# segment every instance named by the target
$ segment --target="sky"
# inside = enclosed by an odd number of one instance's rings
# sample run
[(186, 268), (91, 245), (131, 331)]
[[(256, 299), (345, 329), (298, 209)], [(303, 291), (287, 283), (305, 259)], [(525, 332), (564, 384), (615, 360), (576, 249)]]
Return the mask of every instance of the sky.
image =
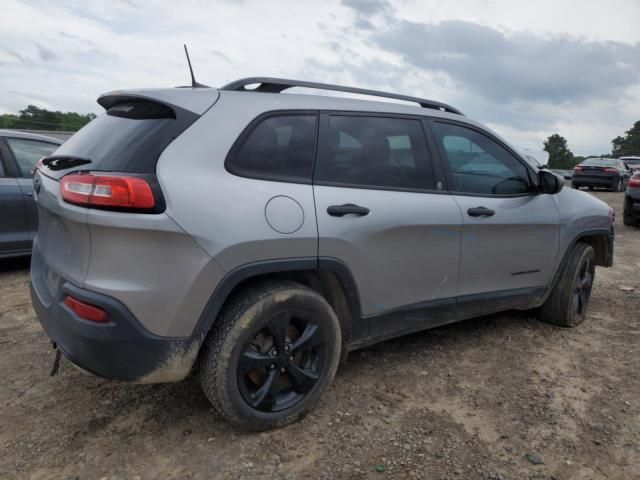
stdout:
[(250, 76), (271, 76), (343, 84), (428, 98), (448, 103), (499, 133), (520, 149), (542, 150), (542, 142), (554, 132), (564, 136), (575, 155), (609, 153), (611, 139), (622, 134), (640, 119), (640, 0), (538, 0), (532, 3), (508, 0), (308, 0), (161, 0), (34, 0), (30, 1), (0, 0), (0, 113), (14, 113), (30, 104), (54, 110), (101, 113), (96, 98), (103, 92), (124, 88), (171, 87), (191, 83), (182, 47), (187, 42), (198, 82), (219, 87), (232, 80)]

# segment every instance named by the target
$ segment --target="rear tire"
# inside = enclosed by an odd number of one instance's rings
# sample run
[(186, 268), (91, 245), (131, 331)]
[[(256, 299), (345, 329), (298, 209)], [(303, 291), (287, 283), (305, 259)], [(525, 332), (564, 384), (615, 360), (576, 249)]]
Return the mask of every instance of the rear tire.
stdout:
[(615, 190), (615, 191), (620, 192), (624, 190), (624, 183), (622, 178), (619, 179), (616, 189)]
[(623, 222), (625, 226), (629, 226), (634, 227), (638, 226), (640, 223), (635, 217), (631, 215), (630, 210), (630, 201), (628, 196), (625, 197), (623, 216)]
[(624, 215), (623, 213), (623, 222), (625, 226), (636, 227), (638, 226), (638, 220), (637, 220), (630, 215), (625, 213)]
[(580, 189), (580, 185), (578, 184), (571, 183), (573, 184), (571, 185), (573, 189)]
[(336, 314), (324, 298), (315, 291), (293, 281), (279, 281), (259, 284), (245, 289), (233, 296), (223, 310), (207, 339), (199, 365), (198, 374), (203, 391), (216, 410), (229, 422), (242, 429), (258, 431), (284, 426), (302, 418), (314, 408), (336, 373), (341, 351), (341, 330)]
[(595, 190), (594, 189), (594, 187), (592, 186), (588, 186), (588, 190), (591, 191)]
[(579, 242), (574, 247), (568, 262), (552, 292), (540, 310), (540, 321), (563, 327), (573, 327), (584, 321), (592, 287), (595, 276), (595, 251), (589, 244)]

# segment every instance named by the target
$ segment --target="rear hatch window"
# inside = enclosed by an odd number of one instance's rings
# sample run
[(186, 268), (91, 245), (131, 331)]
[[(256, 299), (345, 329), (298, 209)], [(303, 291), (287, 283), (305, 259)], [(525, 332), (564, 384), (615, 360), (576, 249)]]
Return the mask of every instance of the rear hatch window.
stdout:
[(54, 156), (46, 158), (43, 163), (46, 167), (46, 174), (57, 179), (75, 169), (135, 173), (154, 173), (159, 156), (169, 143), (190, 126), (199, 116), (191, 111), (149, 100), (132, 98), (123, 100), (109, 107), (104, 114), (99, 116), (75, 134), (56, 151)]
[(587, 159), (580, 164), (587, 167), (600, 167), (604, 168), (609, 167), (615, 167), (617, 164), (617, 160), (613, 159), (592, 158), (594, 159)]

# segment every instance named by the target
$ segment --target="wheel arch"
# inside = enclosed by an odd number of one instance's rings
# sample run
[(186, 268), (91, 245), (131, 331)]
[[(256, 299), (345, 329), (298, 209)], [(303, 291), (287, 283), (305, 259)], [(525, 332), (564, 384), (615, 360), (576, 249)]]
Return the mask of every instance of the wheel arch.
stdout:
[(204, 339), (215, 326), (218, 315), (226, 303), (235, 293), (249, 285), (270, 280), (284, 279), (296, 281), (318, 292), (325, 298), (335, 311), (341, 326), (343, 341), (343, 358), (348, 351), (348, 345), (355, 339), (367, 334), (367, 323), (362, 319), (358, 292), (355, 281), (348, 267), (340, 260), (333, 258), (322, 258), (312, 257), (278, 260), (259, 261), (241, 266), (227, 273), (216, 287), (205, 307), (197, 323), (192, 335)]
[(580, 242), (588, 244), (594, 248), (597, 266), (611, 267), (613, 259), (613, 228), (610, 230), (602, 228), (581, 231), (569, 242), (557, 267), (552, 280), (548, 286), (543, 297), (536, 303), (542, 304), (549, 296), (557, 284), (575, 246)]
[(578, 242), (587, 243), (594, 248), (596, 260), (596, 265), (600, 266), (609, 267), (612, 265), (613, 253), (613, 236), (612, 232), (603, 231), (605, 232), (596, 232), (592, 233), (586, 232), (578, 237), (573, 243), (571, 247), (572, 249)]

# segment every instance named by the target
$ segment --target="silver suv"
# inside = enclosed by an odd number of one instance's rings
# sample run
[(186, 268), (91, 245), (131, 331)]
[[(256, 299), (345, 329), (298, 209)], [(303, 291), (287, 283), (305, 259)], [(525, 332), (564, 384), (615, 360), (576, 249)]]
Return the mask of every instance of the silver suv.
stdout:
[[(541, 320), (570, 327), (583, 321), (597, 265), (611, 266), (613, 253), (613, 211), (588, 193), (563, 188), (563, 179), (547, 170), (533, 167), (503, 139), (449, 105), (424, 99), (338, 86), (269, 78), (249, 78), (221, 87), (118, 91), (102, 95), (97, 102), (107, 110), (40, 163), (34, 182), (40, 217), (31, 266), (33, 304), (46, 333), (68, 359), (86, 371), (106, 378), (144, 382), (175, 382), (195, 371), (209, 400), (224, 417), (240, 427), (257, 430), (284, 425), (301, 418), (317, 404), (347, 352), (393, 337), (499, 311), (538, 309)], [(414, 102), (418, 105), (280, 92), (295, 86), (350, 92)]]

